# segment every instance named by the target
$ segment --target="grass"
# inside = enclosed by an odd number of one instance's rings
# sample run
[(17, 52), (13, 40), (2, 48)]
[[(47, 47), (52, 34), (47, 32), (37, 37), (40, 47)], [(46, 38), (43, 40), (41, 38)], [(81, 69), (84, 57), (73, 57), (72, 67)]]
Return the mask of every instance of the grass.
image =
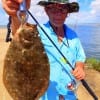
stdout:
[(89, 67), (94, 69), (100, 72), (100, 60), (98, 60), (95, 58), (87, 58), (86, 63)]

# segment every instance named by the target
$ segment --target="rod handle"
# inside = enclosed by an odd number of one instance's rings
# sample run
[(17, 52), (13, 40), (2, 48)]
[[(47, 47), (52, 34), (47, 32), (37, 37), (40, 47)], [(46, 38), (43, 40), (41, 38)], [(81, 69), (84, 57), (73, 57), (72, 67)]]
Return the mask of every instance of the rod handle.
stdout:
[(94, 100), (98, 100), (98, 98), (92, 90), (84, 79), (82, 79), (81, 82), (83, 86), (84, 86), (94, 99)]

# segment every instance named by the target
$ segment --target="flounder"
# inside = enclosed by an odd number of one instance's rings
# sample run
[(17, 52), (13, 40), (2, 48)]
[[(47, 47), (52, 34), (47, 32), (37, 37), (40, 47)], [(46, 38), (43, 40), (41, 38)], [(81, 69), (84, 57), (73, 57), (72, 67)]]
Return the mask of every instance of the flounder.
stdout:
[(5, 58), (4, 63), (3, 78), (4, 84), (9, 93), (12, 97), (15, 100), (38, 100), (45, 92), (48, 87), (49, 81), (49, 76), (50, 72), (48, 59), (43, 46), (39, 37), (38, 32), (36, 26), (36, 25), (25, 24), (24, 26), (19, 28), (17, 31), (18, 37), (17, 36), (18, 40), (17, 39), (13, 39), (12, 42), (11, 42), (6, 55)]

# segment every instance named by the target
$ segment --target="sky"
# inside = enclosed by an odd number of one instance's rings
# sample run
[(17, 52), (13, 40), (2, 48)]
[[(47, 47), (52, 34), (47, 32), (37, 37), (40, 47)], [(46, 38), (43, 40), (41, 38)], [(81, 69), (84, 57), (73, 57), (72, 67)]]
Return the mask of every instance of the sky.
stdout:
[[(75, 1), (79, 3), (80, 9), (78, 13), (73, 13), (68, 15), (68, 17), (65, 22), (69, 24), (73, 24), (78, 23), (76, 24), (89, 23), (99, 23), (100, 25), (100, 0), (70, 0), (70, 2), (74, 2)], [(38, 5), (35, 5), (41, 0), (31, 0), (31, 5), (30, 10), (35, 17), (38, 21), (40, 23), (45, 23), (48, 19), (48, 18), (45, 13), (43, 7), (42, 7)], [(0, 25), (6, 25), (8, 22), (8, 16), (5, 12), (2, 7), (1, 0), (0, 1)], [(29, 17), (28, 19), (30, 23), (34, 23), (34, 21)]]

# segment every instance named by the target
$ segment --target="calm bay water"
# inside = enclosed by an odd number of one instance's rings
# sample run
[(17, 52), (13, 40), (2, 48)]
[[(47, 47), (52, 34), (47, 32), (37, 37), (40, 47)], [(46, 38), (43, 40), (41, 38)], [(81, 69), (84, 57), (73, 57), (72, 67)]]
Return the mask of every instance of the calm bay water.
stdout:
[[(100, 23), (99, 25), (95, 24), (87, 24), (89, 25), (84, 25), (70, 26), (71, 27), (76, 31), (81, 41), (86, 54), (87, 58), (89, 57), (93, 57), (99, 59), (100, 59)], [(0, 30), (1, 29), (5, 27), (6, 29), (6, 26), (2, 26), (4, 27), (0, 26)], [(2, 33), (1, 31), (0, 33)]]
[(87, 58), (89, 57), (93, 57), (99, 59), (100, 59), (100, 24), (96, 25), (98, 24), (90, 24), (86, 25), (79, 25), (75, 27), (74, 28), (74, 29), (77, 33), (81, 41), (86, 54)]

